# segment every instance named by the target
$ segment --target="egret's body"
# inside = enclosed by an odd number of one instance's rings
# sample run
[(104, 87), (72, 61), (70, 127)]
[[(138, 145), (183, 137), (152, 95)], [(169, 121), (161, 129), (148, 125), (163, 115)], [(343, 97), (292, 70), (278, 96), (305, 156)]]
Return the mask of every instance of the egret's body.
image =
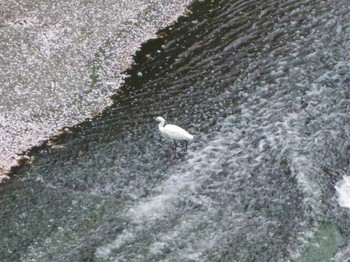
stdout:
[(182, 128), (178, 126), (170, 124), (165, 125), (165, 119), (161, 117), (157, 117), (155, 120), (159, 122), (158, 127), (161, 134), (166, 140), (174, 141), (175, 145), (175, 150), (176, 148), (176, 141), (185, 141), (186, 145), (186, 150), (187, 148), (187, 142), (193, 140), (193, 136), (185, 130)]

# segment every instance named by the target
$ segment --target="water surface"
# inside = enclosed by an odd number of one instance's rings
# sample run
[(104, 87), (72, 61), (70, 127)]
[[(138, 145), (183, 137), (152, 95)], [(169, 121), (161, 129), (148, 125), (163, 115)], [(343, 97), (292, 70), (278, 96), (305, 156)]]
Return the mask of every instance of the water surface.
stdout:
[[(33, 150), (34, 162), (16, 171), (16, 179), (1, 187), (1, 234), (0, 255), (10, 261), (116, 261), (330, 261), (346, 261), (349, 256), (349, 210), (338, 205), (338, 194), (335, 187), (348, 172), (349, 142), (349, 87), (350, 11), (346, 1), (304, 1), (263, 1), (198, 1), (192, 8), (192, 14), (159, 33), (159, 38), (147, 42), (138, 53), (133, 66), (126, 74), (131, 75), (113, 98), (114, 103), (100, 115), (73, 128), (65, 134), (51, 139), (50, 144)], [(160, 114), (170, 122), (187, 128), (195, 137), (187, 152), (180, 150), (175, 154), (172, 146), (161, 139), (154, 118)]]

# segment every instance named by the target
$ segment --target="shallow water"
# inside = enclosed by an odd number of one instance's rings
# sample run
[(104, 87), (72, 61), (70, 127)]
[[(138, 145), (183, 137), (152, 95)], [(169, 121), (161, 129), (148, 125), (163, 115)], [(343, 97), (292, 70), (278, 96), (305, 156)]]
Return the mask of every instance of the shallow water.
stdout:
[[(71, 129), (66, 134), (52, 138), (48, 144), (33, 150), (34, 163), (16, 170), (15, 179), (1, 187), (1, 223), (0, 256), (10, 261), (113, 261), (327, 261), (346, 261), (349, 257), (349, 211), (339, 205), (337, 188), (348, 171), (350, 126), (349, 115), (350, 8), (346, 1), (294, 1), (258, 3), (254, 1), (203, 1), (193, 5), (191, 15), (181, 18), (175, 25), (159, 33), (160, 37), (145, 44), (135, 59), (135, 64), (126, 74), (131, 75), (113, 98), (114, 104), (98, 116)], [(172, 145), (161, 140), (154, 119), (158, 115), (189, 130), (195, 137), (187, 152), (180, 150), (175, 155)]]

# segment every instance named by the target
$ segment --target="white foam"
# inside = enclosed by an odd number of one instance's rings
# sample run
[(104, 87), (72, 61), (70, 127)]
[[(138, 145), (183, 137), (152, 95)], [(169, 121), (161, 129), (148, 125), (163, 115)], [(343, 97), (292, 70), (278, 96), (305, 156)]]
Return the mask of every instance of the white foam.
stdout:
[(338, 195), (338, 202), (341, 207), (350, 208), (350, 176), (343, 176), (343, 179), (338, 182), (335, 187), (336, 190)]

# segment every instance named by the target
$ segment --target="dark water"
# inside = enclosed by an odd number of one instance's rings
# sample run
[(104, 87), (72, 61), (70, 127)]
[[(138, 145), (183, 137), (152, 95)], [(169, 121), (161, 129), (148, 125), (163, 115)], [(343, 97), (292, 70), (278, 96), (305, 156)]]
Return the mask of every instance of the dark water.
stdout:
[[(345, 261), (349, 256), (349, 211), (339, 206), (335, 186), (348, 171), (350, 125), (349, 116), (350, 6), (347, 1), (264, 1), (204, 1), (193, 4), (191, 15), (182, 18), (173, 26), (159, 33), (160, 38), (147, 42), (138, 54), (125, 84), (113, 98), (115, 103), (98, 117), (73, 128), (64, 135), (51, 139), (52, 147), (45, 145), (33, 150), (34, 162), (15, 171), (15, 179), (1, 187), (1, 220), (0, 256), (5, 261), (295, 261)], [(165, 117), (168, 121), (187, 128), (195, 137), (187, 152), (180, 150), (175, 155), (172, 146), (160, 138), (154, 118), (159, 115)]]

